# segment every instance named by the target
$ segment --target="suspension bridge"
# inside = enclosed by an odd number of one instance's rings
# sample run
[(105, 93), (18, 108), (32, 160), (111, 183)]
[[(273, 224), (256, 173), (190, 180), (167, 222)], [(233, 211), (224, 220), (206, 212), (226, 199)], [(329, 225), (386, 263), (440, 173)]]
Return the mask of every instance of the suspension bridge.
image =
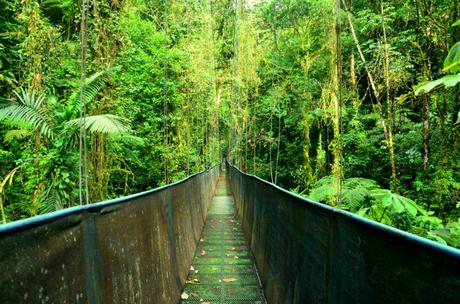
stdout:
[(176, 183), (153, 190), (105, 202), (75, 207), (0, 226), (0, 303), (254, 303), (460, 303), (460, 251), (334, 208), (307, 200), (256, 177), (246, 174), (229, 164), (221, 164)]

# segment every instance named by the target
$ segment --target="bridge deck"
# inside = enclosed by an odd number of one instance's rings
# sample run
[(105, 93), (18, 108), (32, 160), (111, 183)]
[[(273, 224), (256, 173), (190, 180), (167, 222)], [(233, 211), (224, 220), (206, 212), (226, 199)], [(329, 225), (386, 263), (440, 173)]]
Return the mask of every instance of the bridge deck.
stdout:
[(225, 176), (221, 176), (207, 218), (183, 292), (181, 296), (181, 303), (205, 303), (262, 304), (266, 303), (252, 256), (248, 247), (238, 218), (235, 212), (235, 207), (232, 195), (229, 190), (228, 184)]

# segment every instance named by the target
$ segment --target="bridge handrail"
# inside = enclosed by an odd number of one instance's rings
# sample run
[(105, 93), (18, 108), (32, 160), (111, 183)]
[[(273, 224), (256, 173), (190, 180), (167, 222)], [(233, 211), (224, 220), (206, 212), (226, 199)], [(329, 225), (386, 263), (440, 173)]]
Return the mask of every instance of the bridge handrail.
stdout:
[(86, 212), (99, 212), (102, 208), (123, 203), (167, 189), (183, 183), (193, 178), (198, 175), (208, 172), (221, 165), (219, 164), (215, 164), (209, 168), (193, 174), (175, 182), (152, 189), (128, 195), (95, 203), (91, 203), (87, 205), (79, 205), (39, 215), (24, 219), (18, 220), (0, 225), (0, 237), (4, 234), (11, 233), (23, 229), (36, 226), (74, 214)]
[(363, 217), (350, 212), (317, 202), (297, 194), (278, 186), (277, 185), (252, 174), (244, 172), (237, 167), (229, 163), (229, 165), (238, 171), (242, 174), (255, 179), (280, 191), (295, 199), (303, 202), (313, 207), (323, 209), (364, 224), (381, 231), (387, 233), (400, 237), (405, 238), (407, 241), (417, 243), (417, 244), (452, 256), (456, 258), (460, 259), (460, 249), (439, 243), (429, 239), (392, 227)]
[(346, 211), (312, 201), (281, 188), (256, 176), (245, 173), (228, 163), (229, 182), (246, 237), (254, 256), (267, 299), (269, 303), (429, 303), (460, 303), (460, 250), (366, 219)]
[(211, 168), (171, 184), (132, 195), (89, 205), (75, 207), (10, 223), (0, 227), (0, 298), (2, 303), (132, 303), (178, 303), (188, 273), (212, 197), (220, 175), (220, 166), (216, 165)]

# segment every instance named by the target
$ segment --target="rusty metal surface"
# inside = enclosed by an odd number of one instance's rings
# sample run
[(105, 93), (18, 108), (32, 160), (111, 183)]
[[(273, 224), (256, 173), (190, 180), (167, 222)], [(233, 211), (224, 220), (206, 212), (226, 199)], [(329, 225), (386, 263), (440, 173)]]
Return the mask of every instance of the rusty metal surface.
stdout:
[(190, 177), (177, 183), (154, 190), (111, 201), (73, 208), (37, 217), (0, 226), (0, 303), (177, 303), (187, 275), (219, 175), (219, 165), (209, 170)]
[(313, 202), (289, 192), (254, 176), (248, 175), (229, 165), (229, 178), (232, 191), (245, 234), (255, 258), (268, 303), (445, 303), (460, 303), (460, 251), (372, 221), (367, 220), (350, 213)]

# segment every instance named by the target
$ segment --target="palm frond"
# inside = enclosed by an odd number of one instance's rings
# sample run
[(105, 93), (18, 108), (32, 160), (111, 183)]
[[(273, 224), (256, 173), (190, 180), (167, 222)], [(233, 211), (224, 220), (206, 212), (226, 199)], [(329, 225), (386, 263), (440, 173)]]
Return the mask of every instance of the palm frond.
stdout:
[[(130, 131), (128, 120), (115, 115), (109, 114), (105, 114), (101, 115), (97, 115), (86, 117), (83, 122), (83, 126), (86, 131), (90, 133), (97, 133), (108, 134), (128, 132)], [(80, 119), (74, 119), (64, 123), (68, 126), (74, 128), (80, 128)]]
[(40, 202), (38, 210), (40, 214), (48, 213), (51, 212), (63, 209), (66, 205), (65, 202), (61, 196), (59, 192), (63, 192), (58, 190), (51, 186), (46, 189), (39, 197), (39, 202)]
[(133, 147), (144, 147), (145, 143), (144, 139), (130, 134), (124, 133), (113, 133), (115, 134), (110, 134), (108, 138), (110, 145), (115, 153), (116, 155), (121, 155), (123, 159), (128, 160), (139, 165), (142, 163), (138, 156)]
[[(119, 67), (113, 67), (102, 71), (95, 73), (87, 78), (86, 77), (85, 84), (86, 89), (83, 96), (83, 100), (87, 103), (91, 102), (96, 96), (105, 86), (107, 84), (108, 80), (109, 73), (118, 68)], [(73, 115), (77, 115), (79, 111), (79, 105), (81, 97), (81, 89), (79, 86), (72, 94), (69, 98), (68, 104), (67, 105), (69, 113), (70, 111)]]
[(0, 109), (0, 120), (4, 120), (8, 123), (20, 127), (26, 125), (28, 129), (33, 129), (39, 131), (43, 135), (47, 137), (53, 137), (53, 133), (49, 124), (47, 115), (45, 111), (41, 106), (45, 99), (45, 97), (41, 95), (37, 95), (33, 89), (30, 93), (22, 88), (20, 92), (15, 92), (17, 98), (17, 102), (9, 105)]
[(112, 134), (109, 138), (112, 142), (125, 145), (141, 147), (145, 145), (145, 139), (131, 134), (126, 134), (114, 133), (116, 134)]

